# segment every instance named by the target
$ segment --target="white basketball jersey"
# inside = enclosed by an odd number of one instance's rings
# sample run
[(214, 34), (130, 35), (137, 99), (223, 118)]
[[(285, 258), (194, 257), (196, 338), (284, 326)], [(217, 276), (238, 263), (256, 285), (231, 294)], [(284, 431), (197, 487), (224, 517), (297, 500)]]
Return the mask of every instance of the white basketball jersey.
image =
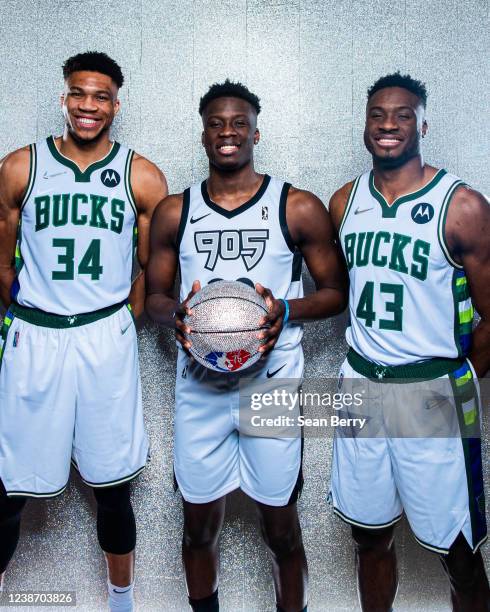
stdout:
[[(302, 257), (292, 242), (286, 223), (286, 201), (290, 185), (279, 180), (265, 175), (262, 185), (253, 197), (233, 211), (226, 210), (214, 203), (208, 195), (206, 181), (196, 184), (185, 190), (182, 214), (178, 237), (181, 286), (180, 293), (182, 301), (188, 295), (194, 280), (199, 280), (203, 286), (215, 280), (241, 280), (253, 286), (258, 282), (271, 290), (275, 298), (293, 299), (304, 296), (301, 277)], [(302, 337), (302, 324), (291, 322), (284, 328), (276, 345), (278, 349), (289, 349), (298, 345)]]
[(375, 186), (372, 172), (367, 172), (356, 179), (349, 198), (339, 232), (350, 275), (350, 324), (346, 332), (346, 338), (349, 345), (365, 358), (383, 365), (401, 365), (437, 357), (454, 358), (466, 354), (470, 346), (473, 311), (465, 272), (451, 257), (445, 241), (444, 230), (448, 206), (455, 191), (462, 181), (440, 169), (430, 182), (420, 190), (400, 197), (390, 206)]
[(83, 173), (75, 163), (58, 152), (53, 136), (39, 143), (31, 145), (31, 166), (28, 188), (22, 204), (16, 253), (17, 278), (13, 288), (13, 297), (19, 304), (59, 315), (81, 314), (101, 309), (123, 301), (128, 297), (131, 285), (132, 266), (136, 233), (136, 211), (129, 180), (133, 152), (115, 141), (106, 157), (92, 164)]

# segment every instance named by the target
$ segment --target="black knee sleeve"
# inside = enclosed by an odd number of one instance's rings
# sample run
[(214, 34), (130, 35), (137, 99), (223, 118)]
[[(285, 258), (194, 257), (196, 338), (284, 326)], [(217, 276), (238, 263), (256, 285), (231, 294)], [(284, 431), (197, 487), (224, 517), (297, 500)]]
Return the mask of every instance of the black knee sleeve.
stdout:
[(20, 497), (14, 497), (10, 498), (5, 494), (0, 494), (0, 574), (5, 571), (16, 549), (19, 538), (21, 517), (21, 513), (26, 503), (26, 498)]
[(94, 488), (94, 495), (97, 502), (97, 532), (100, 545), (103, 551), (113, 554), (127, 554), (135, 548), (136, 542), (136, 529), (135, 520), (130, 498), (130, 486), (128, 482), (124, 484), (108, 488)]
[(189, 597), (189, 603), (193, 611), (194, 612), (219, 612), (219, 608), (218, 589), (211, 595), (205, 598), (201, 599), (193, 599)]

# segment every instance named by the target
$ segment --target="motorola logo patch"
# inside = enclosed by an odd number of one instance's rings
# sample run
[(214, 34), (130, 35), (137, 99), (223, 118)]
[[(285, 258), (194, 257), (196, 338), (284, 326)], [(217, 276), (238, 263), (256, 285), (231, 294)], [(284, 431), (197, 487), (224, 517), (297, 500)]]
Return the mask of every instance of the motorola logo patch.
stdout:
[(412, 209), (411, 213), (411, 217), (414, 222), (418, 224), (423, 224), (427, 223), (431, 221), (434, 215), (434, 209), (431, 204), (422, 202), (415, 205)]
[(120, 176), (118, 172), (112, 169), (105, 169), (101, 175), (101, 182), (107, 187), (114, 187), (120, 184)]

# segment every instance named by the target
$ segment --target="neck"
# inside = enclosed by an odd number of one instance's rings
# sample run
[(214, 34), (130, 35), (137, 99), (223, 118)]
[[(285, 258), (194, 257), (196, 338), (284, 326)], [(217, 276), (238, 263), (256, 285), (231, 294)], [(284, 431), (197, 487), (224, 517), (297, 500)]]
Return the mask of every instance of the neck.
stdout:
[(65, 127), (63, 135), (60, 139), (56, 139), (59, 150), (63, 155), (76, 163), (82, 169), (87, 168), (90, 164), (103, 158), (108, 154), (112, 146), (112, 142), (110, 141), (108, 131), (103, 132), (100, 137), (94, 140), (86, 142), (74, 139), (66, 127)]
[(255, 171), (252, 160), (249, 164), (239, 169), (230, 171), (223, 170), (211, 165), (209, 171), (210, 172), (207, 184), (208, 193), (212, 199), (219, 198), (228, 199), (232, 197), (240, 198), (244, 194), (246, 195), (255, 192), (263, 176)]
[(378, 160), (373, 160), (374, 179), (376, 188), (383, 194), (388, 201), (392, 201), (401, 195), (414, 191), (426, 181), (426, 171), (429, 167), (425, 165), (421, 153), (411, 159), (401, 166), (392, 168), (384, 166), (382, 161)]

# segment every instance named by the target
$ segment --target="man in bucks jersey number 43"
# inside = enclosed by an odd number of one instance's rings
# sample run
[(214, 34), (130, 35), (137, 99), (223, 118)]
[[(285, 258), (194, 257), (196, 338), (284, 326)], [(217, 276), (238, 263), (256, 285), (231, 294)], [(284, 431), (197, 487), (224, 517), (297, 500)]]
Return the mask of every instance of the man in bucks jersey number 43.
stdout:
[(66, 488), (71, 458), (86, 483), (92, 487), (97, 501), (97, 529), (100, 544), (107, 557), (111, 609), (132, 610), (133, 562), (136, 537), (134, 517), (129, 496), (129, 482), (144, 468), (149, 447), (143, 421), (135, 328), (131, 316), (141, 314), (144, 296), (144, 277), (141, 273), (131, 285), (131, 278), (136, 237), (139, 263), (146, 266), (150, 219), (156, 204), (167, 194), (165, 178), (154, 164), (109, 138), (109, 130), (119, 107), (118, 90), (124, 82), (120, 67), (104, 53), (87, 52), (68, 59), (63, 68), (65, 84), (61, 100), (65, 123), (64, 136), (49, 139), (11, 153), (2, 162), (0, 173), (0, 298), (8, 310), (3, 323), (0, 361), (0, 573), (2, 577), (18, 541), (21, 512), (27, 497), (54, 497)]
[[(158, 207), (152, 222), (150, 259), (147, 270), (148, 287), (147, 310), (155, 320), (177, 329), (177, 337), (185, 350), (190, 346), (183, 337), (185, 327), (182, 320), (188, 295), (216, 279), (247, 281), (265, 296), (270, 308), (267, 318), (271, 325), (264, 348), (264, 358), (244, 372), (245, 377), (264, 381), (273, 376), (301, 381), (303, 370), (300, 320), (324, 318), (344, 310), (346, 277), (328, 213), (318, 197), (269, 176), (255, 172), (252, 152), (260, 137), (257, 127), (259, 99), (241, 84), (227, 82), (212, 86), (199, 105), (204, 127), (202, 142), (209, 160), (210, 177), (177, 195), (170, 196)], [(181, 347), (177, 367), (174, 464), (176, 479), (184, 499), (183, 556), (191, 606), (196, 611), (218, 611), (217, 542), (224, 515), (226, 494), (239, 487), (256, 501), (264, 538), (272, 554), (278, 611), (298, 612), (306, 606), (306, 562), (295, 504), (301, 484), (301, 439), (255, 437), (240, 434), (238, 410), (239, 373), (220, 374), (192, 362)], [(317, 291), (303, 298), (300, 258), (304, 257), (316, 284)], [(180, 301), (174, 299), (173, 290), (177, 267), (181, 278)], [(287, 304), (290, 319), (284, 324)]]
[[(398, 587), (393, 535), (394, 525), (404, 510), (418, 543), (438, 554), (450, 579), (453, 610), (471, 612), (489, 610), (489, 588), (479, 547), (486, 538), (480, 439), (466, 434), (464, 430), (478, 424), (477, 377), (483, 377), (490, 367), (490, 207), (485, 198), (454, 176), (424, 163), (420, 145), (428, 130), (425, 114), (427, 92), (423, 83), (397, 73), (379, 79), (368, 92), (364, 141), (373, 158), (373, 169), (334, 193), (329, 207), (338, 232), (350, 274), (350, 324), (346, 336), (350, 349), (340, 375), (344, 382), (364, 377), (373, 381), (369, 389), (377, 410), (383, 411), (383, 381), (407, 379), (394, 397), (410, 392), (410, 379), (448, 381), (449, 401), (437, 401), (437, 405), (448, 406), (461, 430), (460, 437), (336, 437), (332, 471), (331, 498), (336, 513), (351, 524), (355, 542), (360, 599), (363, 610), (381, 612), (390, 610)], [(419, 406), (415, 394), (400, 410), (421, 416), (429, 414), (430, 403)], [(471, 339), (473, 301), (481, 317)]]

